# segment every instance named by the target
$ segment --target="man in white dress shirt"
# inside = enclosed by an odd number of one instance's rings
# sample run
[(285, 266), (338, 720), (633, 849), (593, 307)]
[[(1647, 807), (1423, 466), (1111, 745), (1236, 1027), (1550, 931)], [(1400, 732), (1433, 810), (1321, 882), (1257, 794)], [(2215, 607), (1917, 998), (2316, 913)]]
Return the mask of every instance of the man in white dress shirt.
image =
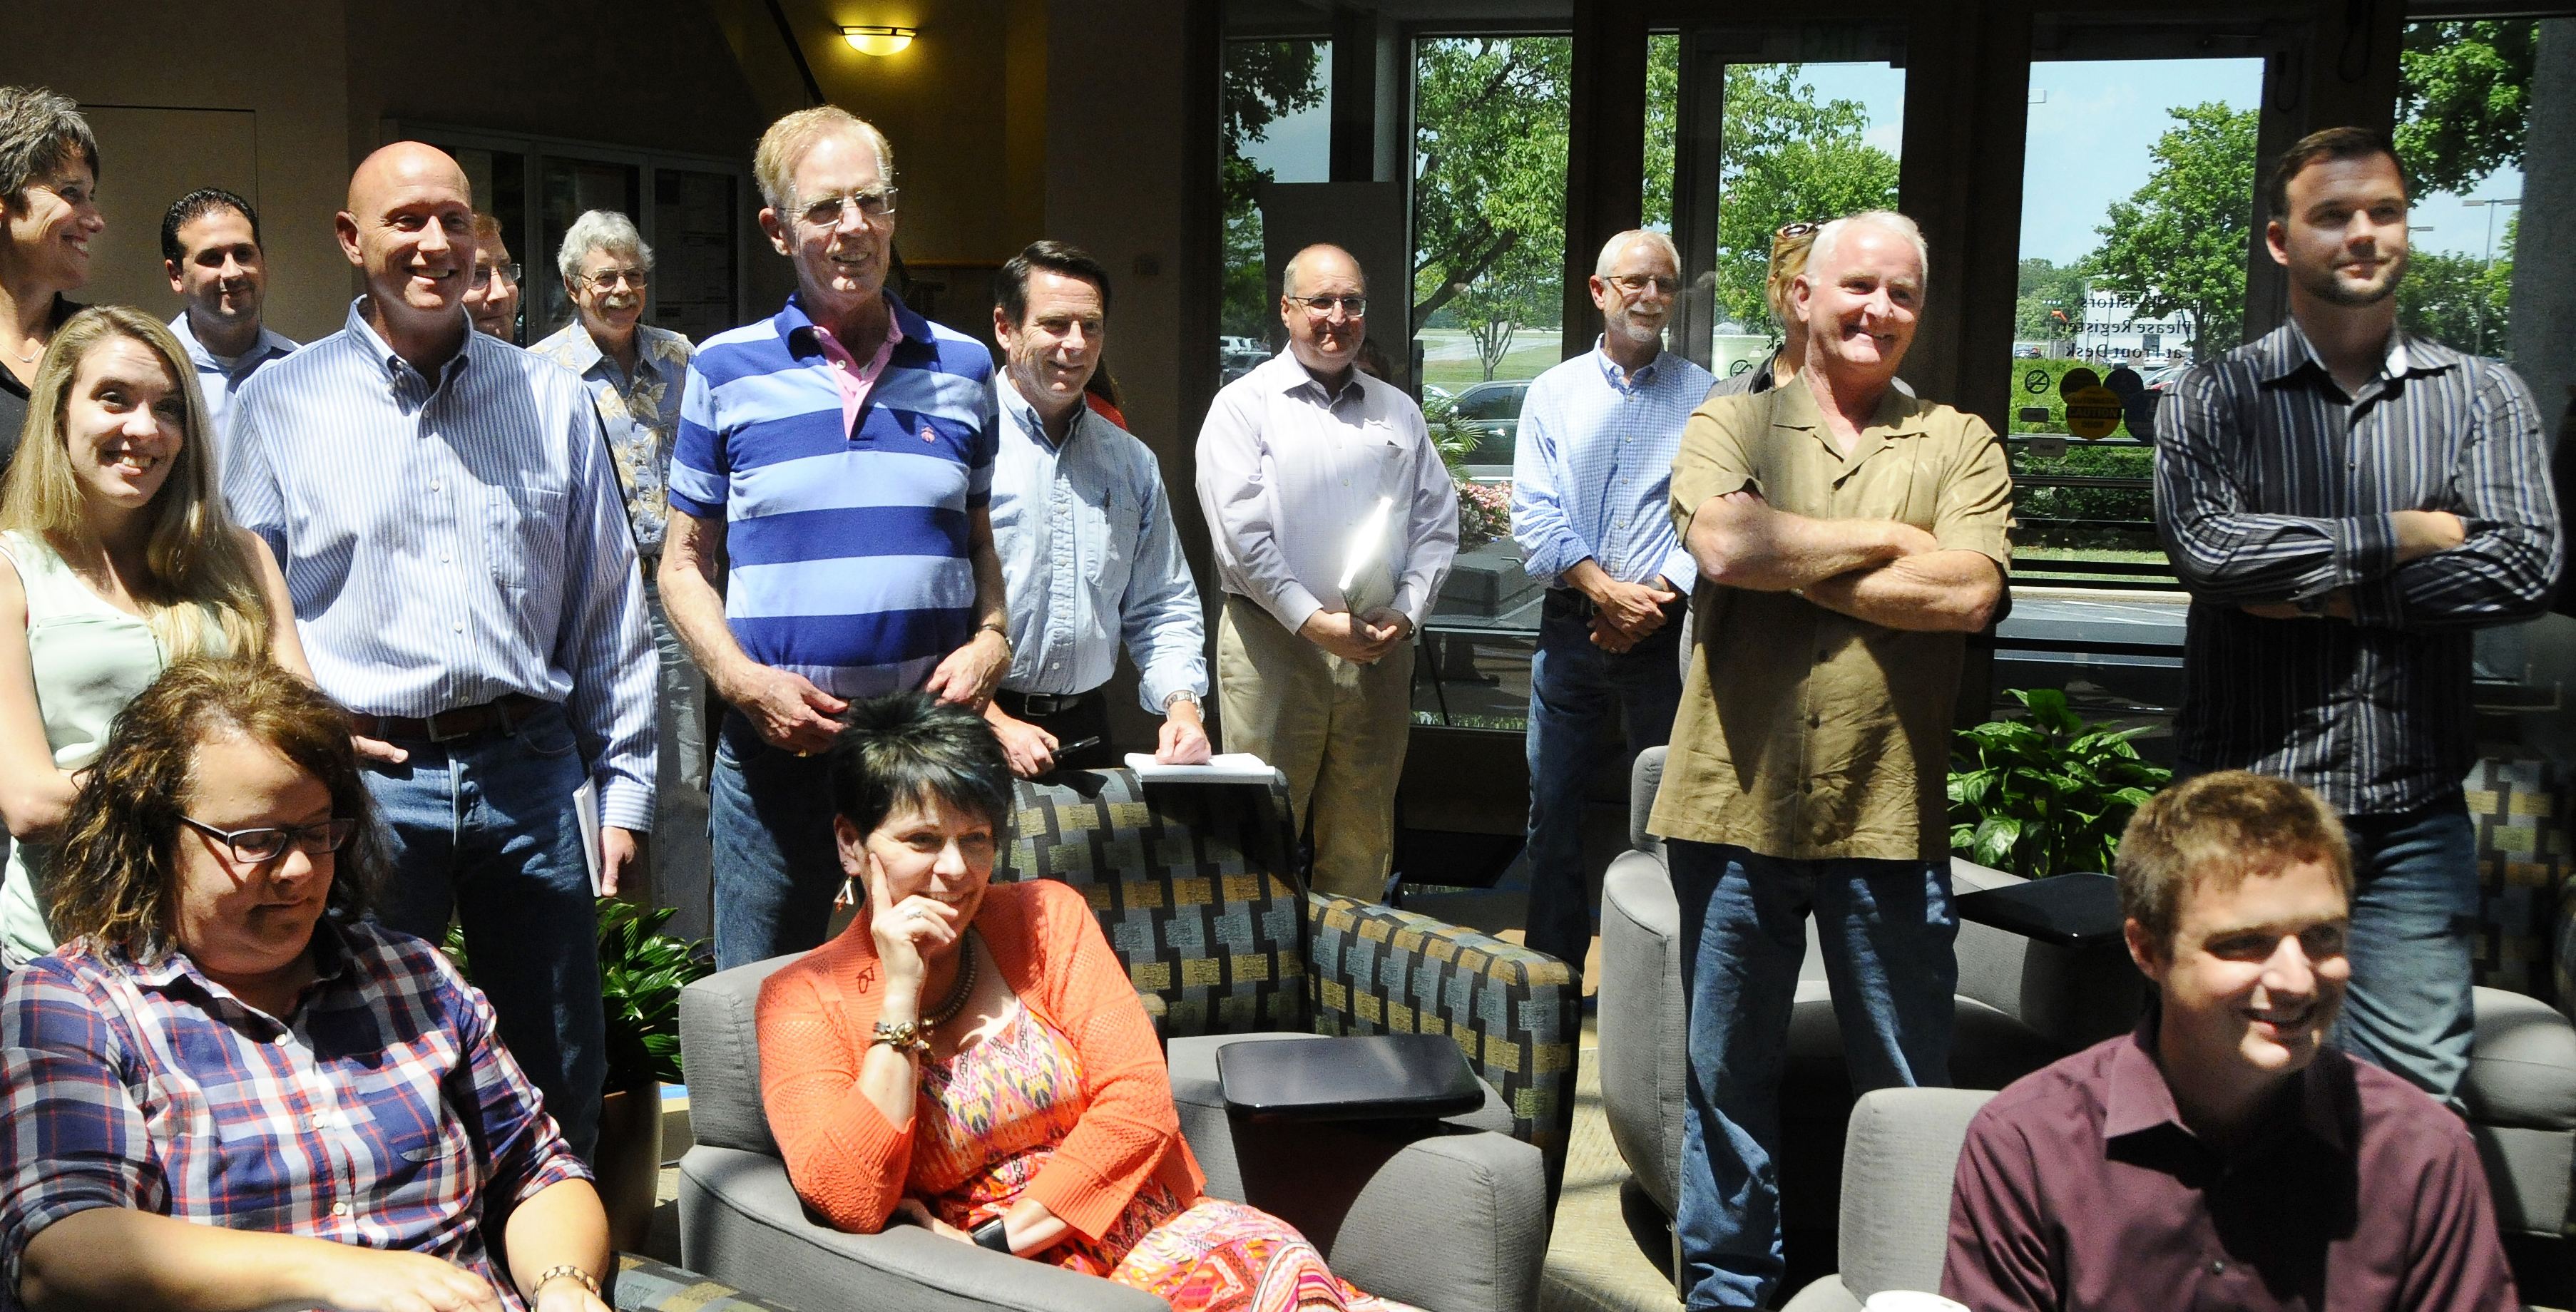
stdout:
[[(1221, 391), (1197, 443), (1198, 487), (1226, 597), (1219, 623), (1218, 680), (1225, 748), (1259, 755), (1286, 773), (1297, 821), (1312, 828), (1314, 888), (1376, 902), (1384, 894), (1392, 847), (1393, 802), (1408, 742), (1414, 633), (1434, 602), (1455, 556), (1458, 532), (1457, 493), (1415, 403), (1400, 390), (1354, 368), (1365, 335), (1365, 278), (1357, 262), (1340, 248), (1318, 244), (1299, 252), (1284, 268), (1281, 308), (1290, 348)], [(1347, 597), (1340, 585), (1354, 542), (1383, 501), (1388, 507), (1382, 533)]]

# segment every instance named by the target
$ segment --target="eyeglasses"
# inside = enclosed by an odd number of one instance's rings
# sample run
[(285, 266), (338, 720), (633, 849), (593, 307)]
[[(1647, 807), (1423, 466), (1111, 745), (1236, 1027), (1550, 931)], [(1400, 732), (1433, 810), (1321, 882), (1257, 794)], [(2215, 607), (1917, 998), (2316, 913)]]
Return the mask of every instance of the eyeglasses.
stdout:
[(1820, 222), (1808, 221), (1795, 221), (1780, 226), (1775, 233), (1775, 246), (1798, 238), (1811, 236), (1820, 231), (1824, 224)]
[(1355, 319), (1365, 317), (1367, 297), (1358, 295), (1332, 296), (1289, 297), (1285, 298), (1304, 306), (1314, 317), (1329, 317), (1337, 307), (1349, 318)]
[(804, 221), (815, 228), (834, 228), (839, 227), (849, 209), (855, 208), (863, 219), (871, 221), (894, 215), (900, 189), (890, 186), (863, 190), (842, 196), (825, 196), (806, 203), (800, 213)]
[(523, 267), (515, 262), (502, 265), (487, 264), (478, 262), (471, 273), (471, 288), (481, 291), (490, 285), (496, 275), (515, 285), (521, 281)]
[(646, 290), (650, 277), (649, 271), (639, 268), (612, 268), (581, 276), (584, 282), (596, 291), (604, 293), (613, 289), (621, 282), (639, 291)]
[(184, 824), (226, 845), (236, 860), (244, 864), (262, 864), (280, 858), (291, 845), (314, 857), (338, 851), (352, 841), (359, 823), (356, 819), (335, 817), (313, 825), (252, 828), (226, 832), (184, 815), (179, 818)]
[(1653, 275), (1615, 275), (1608, 280), (1631, 295), (1640, 295), (1651, 289), (1657, 290), (1668, 296), (1677, 294), (1681, 281), (1676, 277)]

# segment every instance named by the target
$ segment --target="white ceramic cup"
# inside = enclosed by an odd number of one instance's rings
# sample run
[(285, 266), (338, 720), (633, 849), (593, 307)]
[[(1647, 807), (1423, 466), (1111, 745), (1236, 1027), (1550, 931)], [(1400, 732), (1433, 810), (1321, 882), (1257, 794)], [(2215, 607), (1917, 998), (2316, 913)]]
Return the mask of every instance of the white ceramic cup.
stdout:
[(1971, 1312), (1964, 1305), (1934, 1293), (1905, 1290), (1883, 1290), (1871, 1296), (1864, 1304), (1864, 1312)]

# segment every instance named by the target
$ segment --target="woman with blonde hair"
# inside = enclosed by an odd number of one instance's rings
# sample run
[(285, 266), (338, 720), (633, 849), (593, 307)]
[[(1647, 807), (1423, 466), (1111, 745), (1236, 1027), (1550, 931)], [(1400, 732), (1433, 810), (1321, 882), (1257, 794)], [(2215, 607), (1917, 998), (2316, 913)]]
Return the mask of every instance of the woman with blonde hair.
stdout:
[(205, 408), (184, 349), (162, 323), (126, 306), (84, 309), (61, 325), (37, 369), (24, 439), (0, 493), (0, 665), (0, 813), (15, 839), (0, 886), (0, 963), (15, 967), (53, 948), (44, 891), (53, 840), (117, 713), (172, 661), (198, 654), (269, 660), (309, 678), (280, 571), (264, 542), (231, 524), (220, 495)]

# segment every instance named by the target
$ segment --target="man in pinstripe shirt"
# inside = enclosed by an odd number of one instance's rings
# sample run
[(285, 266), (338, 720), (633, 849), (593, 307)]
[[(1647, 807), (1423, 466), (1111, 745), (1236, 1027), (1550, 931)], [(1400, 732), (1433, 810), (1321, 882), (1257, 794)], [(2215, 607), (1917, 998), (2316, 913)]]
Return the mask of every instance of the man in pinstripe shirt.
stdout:
[(2474, 832), (2460, 786), (2475, 757), (2471, 680), (2472, 630), (2539, 615), (2561, 570), (2562, 544), (2536, 405), (2512, 370), (2397, 328), (2393, 292), (2406, 267), (2408, 198), (2401, 166), (2386, 135), (2352, 127), (2313, 133), (2286, 151), (2268, 186), (2270, 253), (2289, 273), (2292, 321), (2184, 377), (2159, 414), (2155, 493), (2160, 538), (2194, 601), (2188, 621), (2184, 702), (2174, 728), (2185, 773), (2236, 767), (2288, 778), (2319, 791), (2343, 813), (2356, 858), (2350, 949), (2353, 977), (2339, 1039), (2348, 1049), (2449, 1100), (2468, 1062), (2472, 1036), (2470, 955), (2478, 903)]
[[(347, 707), (390, 838), (392, 869), (376, 905), (385, 926), (437, 942), (458, 912), (477, 983), (492, 1000), (503, 1042), (534, 1082), (574, 1151), (590, 1156), (607, 1068), (588, 848), (596, 841), (602, 885), (611, 891), (654, 814), (656, 669), (630, 529), (595, 408), (577, 376), (494, 337), (473, 332), (462, 301), (477, 255), (469, 186), (456, 162), (430, 146), (410, 141), (383, 147), (358, 167), (336, 226), (345, 254), (366, 276), (343, 330), (259, 371), (238, 395), (225, 451), (224, 495), (240, 523), (265, 537), (281, 564), (317, 684)], [(596, 819), (586, 822), (577, 794), (596, 788)]]

